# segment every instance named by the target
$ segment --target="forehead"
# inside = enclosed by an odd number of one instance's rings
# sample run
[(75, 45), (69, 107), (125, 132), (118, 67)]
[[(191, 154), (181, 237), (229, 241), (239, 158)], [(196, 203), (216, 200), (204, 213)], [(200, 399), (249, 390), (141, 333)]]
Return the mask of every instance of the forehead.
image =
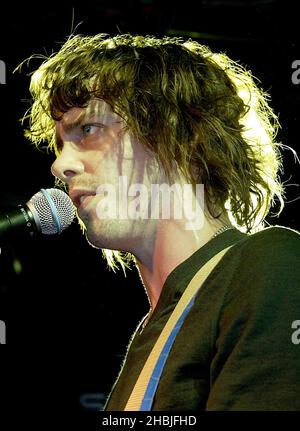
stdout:
[(57, 121), (56, 124), (57, 126), (68, 127), (69, 125), (78, 124), (85, 120), (89, 118), (96, 117), (104, 121), (121, 121), (122, 119), (117, 114), (113, 112), (109, 104), (102, 100), (96, 99), (92, 99), (85, 108), (76, 107), (72, 108), (63, 114), (61, 120)]

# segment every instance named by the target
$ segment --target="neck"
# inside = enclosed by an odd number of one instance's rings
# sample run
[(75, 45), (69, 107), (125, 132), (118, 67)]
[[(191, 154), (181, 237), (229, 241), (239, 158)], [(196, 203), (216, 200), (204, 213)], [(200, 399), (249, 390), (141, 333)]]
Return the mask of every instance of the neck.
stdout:
[(222, 227), (230, 225), (218, 220), (209, 220), (205, 218), (203, 225), (200, 230), (186, 230), (182, 221), (174, 220), (170, 221), (160, 220), (155, 231), (155, 236), (147, 249), (135, 253), (136, 257), (138, 270), (147, 293), (152, 310), (155, 309), (166, 279), (173, 270), (196, 251), (207, 243)]

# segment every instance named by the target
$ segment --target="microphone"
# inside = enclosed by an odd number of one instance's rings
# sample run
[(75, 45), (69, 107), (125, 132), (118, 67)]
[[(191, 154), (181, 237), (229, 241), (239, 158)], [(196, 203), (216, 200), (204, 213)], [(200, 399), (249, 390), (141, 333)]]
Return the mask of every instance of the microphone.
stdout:
[(71, 200), (67, 194), (61, 190), (54, 188), (50, 189), (42, 189), (38, 192), (25, 204), (19, 204), (16, 209), (5, 215), (0, 215), (0, 239), (5, 239), (12, 236), (18, 236), (24, 234), (31, 237), (37, 234), (44, 234), (46, 235), (59, 234), (71, 224), (75, 215), (75, 208)]

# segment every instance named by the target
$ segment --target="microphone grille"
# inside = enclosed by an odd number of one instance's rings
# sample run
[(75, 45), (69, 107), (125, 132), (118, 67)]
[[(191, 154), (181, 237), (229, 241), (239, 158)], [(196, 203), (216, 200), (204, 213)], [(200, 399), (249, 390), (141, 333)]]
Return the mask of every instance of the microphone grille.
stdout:
[(42, 189), (33, 196), (32, 197), (27, 204), (32, 212), (36, 222), (40, 228), (41, 233), (47, 235), (58, 234), (72, 223), (75, 215), (75, 208), (70, 198), (66, 193), (59, 189), (52, 188), (50, 189)]

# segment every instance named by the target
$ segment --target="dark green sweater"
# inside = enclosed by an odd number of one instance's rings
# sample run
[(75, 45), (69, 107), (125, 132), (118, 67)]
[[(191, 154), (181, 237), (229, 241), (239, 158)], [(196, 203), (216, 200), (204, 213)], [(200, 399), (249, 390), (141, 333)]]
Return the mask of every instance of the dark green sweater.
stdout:
[(248, 236), (236, 230), (227, 230), (211, 240), (172, 271), (165, 283), (156, 308), (143, 332), (137, 329), (133, 335), (122, 370), (104, 410), (115, 411), (123, 410), (141, 370), (156, 340), (179, 299), (192, 277), (215, 253), (232, 244), (236, 243), (214, 269), (199, 291), (195, 302), (175, 340), (163, 371), (153, 404), (153, 411), (212, 410), (300, 410), (300, 344), (294, 343), (292, 323), (300, 318), (300, 234), (290, 229), (276, 226)]

